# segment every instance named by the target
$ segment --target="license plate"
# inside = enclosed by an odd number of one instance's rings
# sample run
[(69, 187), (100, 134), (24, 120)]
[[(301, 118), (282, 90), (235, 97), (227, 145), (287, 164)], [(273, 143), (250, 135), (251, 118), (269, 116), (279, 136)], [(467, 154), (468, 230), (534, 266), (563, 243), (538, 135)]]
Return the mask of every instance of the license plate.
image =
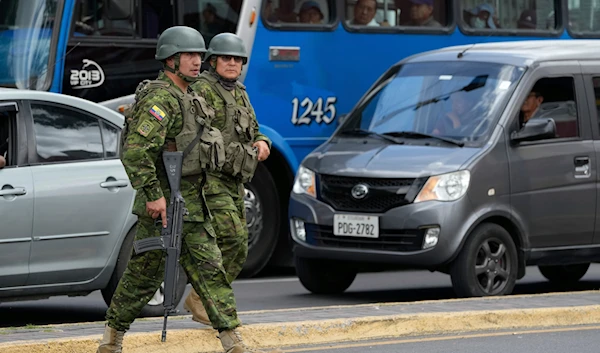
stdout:
[(376, 216), (335, 214), (334, 217), (333, 233), (337, 236), (352, 236), (359, 237), (378, 238), (379, 234), (379, 218)]

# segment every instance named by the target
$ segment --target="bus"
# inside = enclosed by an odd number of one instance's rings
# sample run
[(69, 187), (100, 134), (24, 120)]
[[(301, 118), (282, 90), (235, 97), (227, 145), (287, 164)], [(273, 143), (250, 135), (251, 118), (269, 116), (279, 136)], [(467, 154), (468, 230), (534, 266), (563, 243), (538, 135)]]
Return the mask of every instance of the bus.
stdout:
[(253, 277), (267, 265), (290, 266), (292, 261), (287, 210), (289, 197), (298, 164), (307, 154), (328, 139), (340, 121), (378, 77), (391, 65), (410, 55), (444, 46), (509, 40), (557, 38), (567, 40), (600, 37), (600, 0), (239, 0), (0, 0), (0, 86), (48, 91), (77, 96), (118, 109), (131, 101), (136, 87), (141, 80), (155, 78), (162, 65), (154, 60), (157, 38), (164, 29), (174, 25), (185, 25), (199, 29), (208, 44), (214, 35), (224, 32), (238, 33), (244, 40), (250, 56), (241, 78), (246, 87), (258, 118), (261, 130), (274, 142), (270, 157), (259, 165), (254, 179), (246, 185), (245, 201), (249, 231), (249, 255), (241, 276)]

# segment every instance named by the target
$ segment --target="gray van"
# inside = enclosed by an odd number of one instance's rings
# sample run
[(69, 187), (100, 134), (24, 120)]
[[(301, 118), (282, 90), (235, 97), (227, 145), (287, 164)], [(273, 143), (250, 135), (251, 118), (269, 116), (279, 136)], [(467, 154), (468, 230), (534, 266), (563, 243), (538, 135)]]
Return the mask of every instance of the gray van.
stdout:
[(511, 294), (517, 279), (525, 276), (526, 266), (537, 265), (547, 280), (564, 285), (575, 283), (584, 276), (591, 262), (600, 260), (600, 220), (597, 215), (598, 197), (597, 156), (600, 152), (600, 138), (597, 100), (600, 95), (600, 40), (542, 40), (492, 43), (449, 47), (408, 57), (389, 68), (363, 96), (329, 139), (304, 159), (297, 173), (290, 200), (289, 215), (297, 274), (303, 285), (313, 293), (340, 293), (347, 289), (359, 271), (404, 268), (420, 268), (450, 274), (455, 293), (461, 297)]

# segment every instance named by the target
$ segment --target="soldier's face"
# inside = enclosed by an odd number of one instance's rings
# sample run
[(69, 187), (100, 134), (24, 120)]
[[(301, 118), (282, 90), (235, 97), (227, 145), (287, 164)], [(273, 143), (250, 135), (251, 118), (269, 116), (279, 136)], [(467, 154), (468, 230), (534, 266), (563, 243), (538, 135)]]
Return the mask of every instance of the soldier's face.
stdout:
[(219, 56), (217, 60), (216, 70), (219, 75), (225, 78), (230, 79), (236, 79), (240, 76), (242, 68), (243, 62), (242, 57), (228, 56)]
[(180, 56), (180, 64), (179, 71), (184, 75), (192, 77), (196, 77), (199, 75), (201, 63), (202, 63), (201, 57), (199, 53), (182, 53)]

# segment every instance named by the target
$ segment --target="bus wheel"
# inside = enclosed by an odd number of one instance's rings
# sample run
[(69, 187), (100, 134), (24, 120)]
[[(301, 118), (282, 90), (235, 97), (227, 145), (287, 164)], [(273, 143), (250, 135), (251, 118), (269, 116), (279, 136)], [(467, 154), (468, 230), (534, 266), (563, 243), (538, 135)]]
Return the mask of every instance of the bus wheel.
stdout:
[(270, 260), (278, 240), (281, 214), (276, 186), (270, 173), (266, 167), (261, 163), (257, 168), (254, 176), (251, 182), (245, 184), (245, 192), (244, 201), (246, 212), (246, 220), (249, 234), (248, 241), (248, 256), (240, 276), (245, 277), (253, 277), (265, 267)]

